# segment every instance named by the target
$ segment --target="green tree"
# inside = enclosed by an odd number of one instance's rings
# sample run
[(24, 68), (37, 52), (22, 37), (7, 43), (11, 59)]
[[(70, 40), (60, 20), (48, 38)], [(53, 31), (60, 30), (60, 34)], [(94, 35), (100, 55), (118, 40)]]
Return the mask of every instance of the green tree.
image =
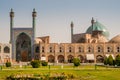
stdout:
[(116, 56), (116, 57), (115, 61), (117, 66), (120, 66), (120, 55)]
[(74, 58), (73, 61), (74, 66), (79, 66), (80, 64), (80, 59), (76, 58)]
[(106, 56), (104, 60), (104, 65), (107, 65), (108, 63), (108, 58)]
[(109, 65), (113, 65), (113, 57), (110, 55), (108, 58), (107, 62)]

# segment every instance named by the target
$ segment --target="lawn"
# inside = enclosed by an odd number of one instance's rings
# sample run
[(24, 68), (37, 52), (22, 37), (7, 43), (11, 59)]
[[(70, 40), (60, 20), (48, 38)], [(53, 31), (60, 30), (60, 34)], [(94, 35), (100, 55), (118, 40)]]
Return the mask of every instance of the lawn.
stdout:
[(42, 66), (39, 68), (31, 68), (31, 66), (24, 66), (21, 68), (17, 67), (19, 66), (15, 66), (11, 68), (9, 68), (3, 67), (1, 71), (0, 69), (0, 80), (5, 80), (6, 76), (8, 76), (12, 74), (49, 74), (50, 71), (50, 74), (56, 73), (54, 74), (60, 73), (71, 74), (75, 74), (73, 75), (78, 77), (76, 77), (77, 79), (78, 80), (120, 80), (120, 75), (119, 77), (120, 71), (120, 69), (118, 68), (109, 68), (98, 66), (97, 67), (95, 70), (95, 66), (81, 66), (77, 67), (69, 66), (62, 66), (64, 67), (60, 66), (50, 66), (50, 69), (49, 66), (43, 67)]

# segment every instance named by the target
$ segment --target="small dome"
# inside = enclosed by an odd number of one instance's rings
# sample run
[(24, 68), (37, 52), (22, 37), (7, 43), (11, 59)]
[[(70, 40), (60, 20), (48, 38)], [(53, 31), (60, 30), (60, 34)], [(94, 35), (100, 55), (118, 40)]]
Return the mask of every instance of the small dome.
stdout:
[(92, 31), (102, 31), (103, 36), (105, 36), (108, 40), (109, 36), (109, 32), (106, 27), (97, 21), (95, 22), (94, 23), (92, 27), (92, 25), (87, 29), (86, 33), (90, 33), (91, 35)]
[(118, 35), (114, 37), (108, 42), (113, 43), (120, 43), (120, 35)]

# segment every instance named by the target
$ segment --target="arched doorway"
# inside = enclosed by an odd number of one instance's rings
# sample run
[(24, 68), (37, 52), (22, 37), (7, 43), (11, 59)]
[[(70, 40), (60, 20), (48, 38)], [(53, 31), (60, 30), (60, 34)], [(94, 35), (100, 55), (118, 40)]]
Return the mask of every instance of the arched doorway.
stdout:
[(49, 55), (48, 58), (48, 62), (53, 63), (54, 63), (55, 59), (56, 58), (52, 55)]
[(84, 57), (81, 55), (80, 55), (77, 57), (81, 60), (79, 61), (83, 63), (84, 61)]
[(73, 62), (73, 58), (75, 58), (71, 55), (69, 55), (68, 58), (68, 62), (71, 63)]
[(16, 40), (16, 61), (21, 61), (26, 62), (31, 60), (31, 40), (29, 36), (25, 33), (20, 33), (22, 34), (19, 34)]
[(104, 57), (100, 55), (96, 56), (96, 62), (99, 63), (103, 63), (104, 59)]
[(10, 49), (7, 45), (5, 48), (4, 46), (4, 53), (10, 53)]
[(64, 56), (63, 55), (59, 55), (58, 57), (58, 61), (59, 63), (63, 63), (64, 61)]

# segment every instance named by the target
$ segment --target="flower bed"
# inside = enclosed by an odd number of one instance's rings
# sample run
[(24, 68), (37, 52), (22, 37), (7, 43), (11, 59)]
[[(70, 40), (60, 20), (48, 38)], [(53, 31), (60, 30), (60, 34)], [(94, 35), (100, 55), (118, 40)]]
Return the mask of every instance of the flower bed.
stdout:
[(11, 75), (6, 78), (6, 80), (62, 80), (73, 79), (76, 77), (72, 74), (58, 73), (54, 73), (50, 74), (17, 74)]

